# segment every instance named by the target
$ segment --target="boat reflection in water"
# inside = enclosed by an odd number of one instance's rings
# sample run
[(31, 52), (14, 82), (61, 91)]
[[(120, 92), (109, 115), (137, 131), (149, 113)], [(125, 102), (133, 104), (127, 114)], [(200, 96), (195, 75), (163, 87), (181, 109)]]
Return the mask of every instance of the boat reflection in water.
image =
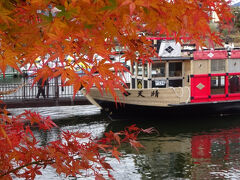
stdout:
[[(139, 154), (133, 150), (132, 153), (137, 155), (133, 156), (136, 168), (141, 175), (142, 179), (174, 179), (178, 178), (189, 179), (213, 179), (218, 178), (223, 179), (234, 178), (240, 179), (240, 173), (240, 117), (228, 116), (230, 117), (212, 117), (204, 120), (196, 119), (180, 119), (170, 120), (168, 119), (159, 121), (158, 123), (151, 121), (133, 122), (129, 121), (120, 125), (122, 128), (133, 123), (137, 123), (137, 126), (144, 128), (155, 127), (159, 132), (159, 134), (146, 135), (146, 133), (138, 138), (145, 147), (145, 150), (140, 150)], [(120, 121), (110, 125), (109, 129), (119, 129)], [(125, 152), (129, 153), (130, 149), (126, 147)]]
[[(208, 178), (214, 177), (236, 178), (240, 178), (240, 128), (233, 128), (235, 129), (223, 130), (219, 132), (203, 135), (193, 136), (191, 139), (191, 153), (193, 160), (194, 164), (196, 164), (195, 168), (193, 171), (193, 177), (198, 179), (202, 177)], [(203, 172), (201, 175), (201, 171)]]
[[(104, 133), (111, 130), (115, 132), (123, 130), (127, 126), (134, 124), (139, 127), (145, 129), (151, 127), (157, 128), (158, 133), (148, 134), (139, 134), (139, 141), (146, 147), (138, 152), (129, 145), (122, 144), (119, 150), (122, 155), (120, 159), (120, 163), (109, 154), (107, 154), (107, 160), (115, 170), (111, 174), (118, 180), (126, 179), (130, 180), (147, 179), (215, 179), (240, 179), (240, 117), (235, 116), (219, 117), (213, 117), (202, 119), (197, 118), (183, 119), (178, 118), (172, 119), (160, 117), (157, 119), (152, 120), (146, 117), (141, 120), (126, 119), (125, 121), (112, 121), (101, 114), (93, 115), (68, 118), (56, 121), (61, 130), (93, 132), (94, 137), (102, 137)], [(47, 141), (54, 140), (59, 137), (60, 131), (56, 129), (52, 131), (43, 133), (35, 132), (43, 146)], [(57, 175), (54, 169), (47, 168), (43, 170), (43, 175), (37, 179), (41, 179), (65, 179), (65, 177)], [(85, 178), (77, 178), (79, 179), (94, 179), (93, 177)]]

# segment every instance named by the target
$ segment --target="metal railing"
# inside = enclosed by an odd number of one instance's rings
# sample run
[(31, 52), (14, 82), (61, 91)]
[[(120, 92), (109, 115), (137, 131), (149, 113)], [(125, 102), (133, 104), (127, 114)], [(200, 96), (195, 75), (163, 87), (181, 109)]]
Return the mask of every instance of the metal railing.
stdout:
[[(2, 95), (0, 98), (2, 100), (14, 100), (14, 99), (18, 100), (31, 99), (35, 99), (37, 95), (38, 91), (38, 85), (36, 84), (35, 83), (32, 87), (32, 82), (25, 79), (24, 79), (22, 83), (6, 83), (0, 84), (0, 91), (3, 92), (9, 91), (17, 89), (17, 91), (6, 95)], [(57, 99), (63, 97), (73, 97), (73, 86), (62, 86), (60, 80), (58, 79), (52, 79), (48, 84), (44, 86), (45, 94), (46, 98), (55, 98)], [(79, 96), (83, 96), (81, 92), (79, 91), (76, 95), (76, 97)], [(43, 98), (41, 93), (39, 98)]]

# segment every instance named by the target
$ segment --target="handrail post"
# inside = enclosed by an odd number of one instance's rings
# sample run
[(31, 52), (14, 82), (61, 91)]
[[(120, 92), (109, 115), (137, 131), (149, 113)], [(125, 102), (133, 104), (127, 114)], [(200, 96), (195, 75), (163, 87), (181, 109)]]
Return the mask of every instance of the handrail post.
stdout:
[(25, 85), (26, 81), (26, 77), (24, 75), (24, 79), (23, 90), (23, 99), (25, 99), (26, 95), (26, 89)]
[(59, 92), (58, 81), (58, 77), (55, 77), (55, 98), (58, 99), (59, 99)]
[(49, 98), (49, 83), (51, 83), (47, 80), (49, 79), (45, 80), (48, 81), (46, 87), (46, 92), (47, 90), (46, 94), (46, 97)]

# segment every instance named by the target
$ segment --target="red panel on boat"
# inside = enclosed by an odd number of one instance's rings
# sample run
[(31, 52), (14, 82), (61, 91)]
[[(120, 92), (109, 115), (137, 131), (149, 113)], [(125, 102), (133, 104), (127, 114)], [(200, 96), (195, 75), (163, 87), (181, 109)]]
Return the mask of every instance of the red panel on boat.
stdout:
[[(240, 73), (220, 73), (218, 74), (211, 74), (195, 75), (191, 77), (191, 101), (192, 103), (209, 102), (214, 102), (229, 101), (240, 100), (240, 90), (239, 90), (235, 92), (228, 91), (231, 86), (228, 79), (235, 75), (240, 75)], [(222, 81), (222, 78), (218, 79), (212, 79), (212, 88), (211, 85), (211, 78), (215, 76), (219, 76), (217, 77), (225, 76), (225, 81)], [(219, 87), (216, 86), (216, 81), (217, 83)], [(236, 81), (240, 83), (240, 78), (239, 81)]]
[(234, 59), (240, 59), (240, 50), (232, 50), (231, 53), (231, 58)]
[(196, 75), (191, 78), (191, 95), (192, 101), (190, 102), (199, 102), (200, 99), (200, 102), (205, 101), (202, 99), (208, 99), (208, 97), (210, 94), (210, 77), (207, 75)]
[(194, 60), (198, 60), (213, 59), (226, 59), (228, 56), (228, 54), (226, 50), (220, 50), (216, 51), (212, 50), (208, 50), (204, 51), (195, 51), (194, 54), (193, 52)]

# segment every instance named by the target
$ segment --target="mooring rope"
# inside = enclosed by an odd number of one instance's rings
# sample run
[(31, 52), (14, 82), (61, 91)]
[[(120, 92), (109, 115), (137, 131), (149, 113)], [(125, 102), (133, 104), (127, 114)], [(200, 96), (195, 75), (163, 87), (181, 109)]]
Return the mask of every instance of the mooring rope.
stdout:
[[(171, 90), (172, 88), (175, 94), (178, 98), (182, 98), (184, 94), (184, 92), (183, 88), (186, 88), (188, 92), (188, 96), (185, 102), (188, 103), (190, 99), (190, 88), (186, 86), (182, 87), (179, 87), (175, 88), (173, 87), (169, 87)], [(182, 90), (180, 91), (179, 95), (176, 91), (177, 88)]]
[(190, 88), (186, 86), (184, 87), (187, 88), (188, 92), (188, 97), (186, 101), (187, 104), (190, 100)]
[[(181, 87), (176, 87), (178, 88), (172, 87), (169, 88), (173, 89), (174, 92), (177, 97), (179, 98), (183, 97), (184, 93), (183, 88)], [(177, 88), (180, 89), (181, 89), (181, 90), (180, 94), (177, 94), (176, 90)]]

